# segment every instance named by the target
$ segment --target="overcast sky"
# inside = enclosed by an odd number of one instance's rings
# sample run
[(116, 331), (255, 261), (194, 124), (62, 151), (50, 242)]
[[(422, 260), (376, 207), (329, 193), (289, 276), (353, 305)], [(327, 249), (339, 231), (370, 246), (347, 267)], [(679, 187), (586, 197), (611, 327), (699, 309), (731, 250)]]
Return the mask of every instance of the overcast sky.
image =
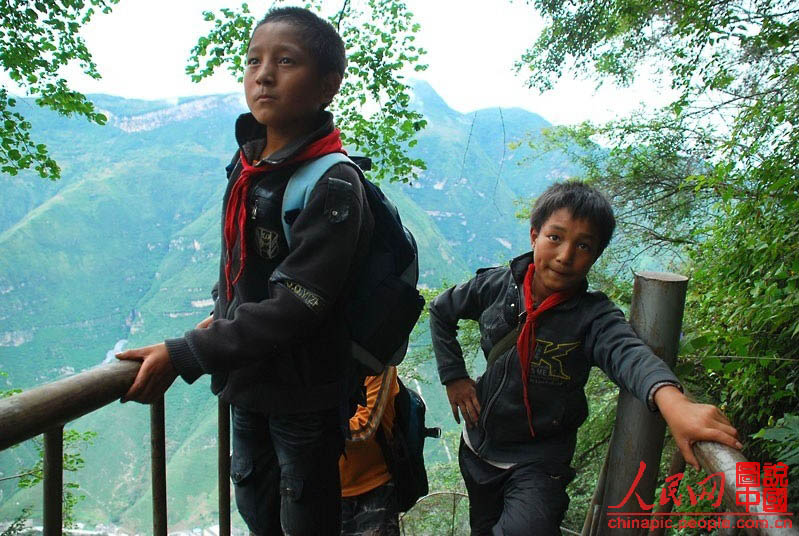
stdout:
[[(597, 92), (593, 82), (575, 80), (569, 75), (553, 90), (542, 95), (525, 87), (523, 78), (514, 74), (512, 68), (514, 62), (539, 34), (543, 22), (531, 6), (518, 0), (405, 0), (423, 28), (417, 42), (428, 50), (426, 60), (430, 68), (416, 76), (429, 82), (450, 106), (461, 112), (496, 106), (525, 108), (556, 124), (575, 123), (586, 119), (607, 120), (630, 111), (642, 102), (652, 105), (663, 103), (663, 93), (647, 81), (624, 91), (608, 85)], [(75, 69), (67, 71), (69, 81), (73, 88), (86, 93), (105, 93), (131, 98), (154, 99), (203, 94), (241, 92), (241, 87), (226, 73), (220, 73), (213, 79), (193, 84), (184, 71), (190, 49), (209, 26), (201, 16), (202, 10), (235, 7), (241, 4), (216, 0), (121, 0), (110, 15), (97, 15), (82, 33), (103, 77), (101, 81), (95, 82)], [(259, 4), (250, 2), (251, 10), (260, 15)], [(339, 6), (341, 0), (331, 1), (331, 11)], [(264, 12), (271, 3), (263, 3)]]

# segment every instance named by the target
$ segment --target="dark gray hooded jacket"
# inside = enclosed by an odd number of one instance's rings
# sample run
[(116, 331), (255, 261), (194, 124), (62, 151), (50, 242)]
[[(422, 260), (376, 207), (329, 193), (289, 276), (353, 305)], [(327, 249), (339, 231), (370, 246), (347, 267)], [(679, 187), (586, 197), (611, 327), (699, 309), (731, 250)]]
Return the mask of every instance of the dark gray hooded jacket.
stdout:
[[(497, 462), (540, 462), (569, 464), (574, 453), (577, 429), (587, 419), (588, 407), (584, 389), (591, 367), (597, 365), (620, 387), (629, 391), (655, 411), (652, 397), (657, 384), (680, 384), (673, 373), (636, 335), (618, 308), (602, 292), (588, 292), (586, 282), (576, 296), (541, 314), (537, 321), (535, 354), (531, 360), (528, 389), (531, 404), (535, 437), (531, 437), (523, 397), (521, 367), (515, 345), (497, 358), (477, 381), (477, 394), (482, 409), (478, 425), (468, 430), (470, 442), (480, 457)], [(430, 304), (430, 321), (434, 351), (442, 384), (468, 377), (461, 348), (456, 339), (458, 319), (471, 319), (479, 322), (482, 349), (487, 357), (494, 346), (523, 320), (524, 302), (521, 290), (525, 274), (532, 260), (532, 252), (511, 260), (509, 266), (479, 270), (472, 280), (443, 292)]]

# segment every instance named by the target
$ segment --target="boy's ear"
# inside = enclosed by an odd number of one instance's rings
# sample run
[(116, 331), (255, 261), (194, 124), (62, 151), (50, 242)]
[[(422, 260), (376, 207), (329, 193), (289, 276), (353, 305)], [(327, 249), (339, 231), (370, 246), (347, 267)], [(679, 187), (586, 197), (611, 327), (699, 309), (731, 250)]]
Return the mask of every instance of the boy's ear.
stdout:
[(535, 228), (531, 227), (530, 232), (531, 249), (534, 248), (534, 243), (538, 236), (538, 232)]
[(321, 95), (325, 102), (327, 103), (331, 102), (339, 90), (342, 82), (342, 75), (332, 71), (322, 77), (321, 85), (322, 91)]

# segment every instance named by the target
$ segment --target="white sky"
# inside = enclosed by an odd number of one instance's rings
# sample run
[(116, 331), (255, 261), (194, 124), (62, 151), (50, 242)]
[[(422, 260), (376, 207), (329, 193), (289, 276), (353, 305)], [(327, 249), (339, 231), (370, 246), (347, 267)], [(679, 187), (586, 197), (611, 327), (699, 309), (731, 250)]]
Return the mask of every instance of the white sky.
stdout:
[[(587, 119), (602, 121), (627, 113), (644, 101), (650, 106), (664, 103), (664, 93), (649, 83), (641, 83), (630, 89), (623, 90), (610, 86), (595, 91), (594, 83), (574, 80), (567, 74), (554, 90), (543, 94), (525, 88), (523, 78), (512, 73), (513, 63), (536, 38), (543, 24), (531, 6), (517, 0), (405, 0), (422, 28), (416, 43), (428, 50), (426, 59), (430, 69), (413, 76), (428, 81), (449, 105), (460, 112), (495, 106), (525, 108), (556, 124), (574, 123)], [(209, 0), (121, 0), (110, 15), (97, 15), (82, 33), (103, 77), (99, 82), (91, 80), (75, 68), (65, 71), (72, 88), (85, 93), (105, 93), (131, 98), (154, 99), (203, 94), (241, 92), (241, 88), (227, 72), (221, 72), (212, 79), (193, 84), (184, 71), (190, 49), (209, 26), (202, 18), (201, 11), (241, 5), (235, 1)], [(341, 0), (330, 0), (331, 11), (340, 5)], [(261, 10), (251, 1), (251, 10), (258, 16)], [(264, 13), (271, 2), (262, 4)]]

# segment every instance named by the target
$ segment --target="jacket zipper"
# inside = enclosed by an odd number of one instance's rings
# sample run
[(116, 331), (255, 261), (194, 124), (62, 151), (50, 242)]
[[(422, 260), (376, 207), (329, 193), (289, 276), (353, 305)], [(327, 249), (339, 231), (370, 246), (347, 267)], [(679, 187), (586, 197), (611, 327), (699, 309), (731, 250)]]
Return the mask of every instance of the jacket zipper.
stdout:
[[(502, 378), (499, 386), (495, 392), (490, 398), (488, 403), (485, 409), (482, 413), (479, 422), (483, 432), (484, 439), (482, 445), (477, 449), (479, 455), (484, 455), (487, 447), (487, 433), (485, 427), (485, 422), (491, 409), (501, 393), (507, 379), (509, 360), (506, 358), (504, 362), (504, 366)], [(518, 314), (517, 325), (518, 327), (518, 322), (521, 322), (521, 317), (525, 315), (526, 311), (524, 305), (523, 296), (520, 295), (520, 291), (517, 284), (513, 283), (517, 293), (517, 298), (521, 298), (519, 305), (520, 312)], [(517, 328), (515, 325), (513, 329)]]
[(478, 455), (484, 455), (487, 447), (487, 433), (485, 427), (485, 422), (494, 404), (502, 391), (507, 379), (508, 365), (509, 360), (506, 358), (504, 361), (504, 366), (502, 378), (497, 389), (492, 395), (484, 411), (482, 412), (480, 420), (480, 425), (482, 429), (484, 438), (482, 445), (478, 449)]

